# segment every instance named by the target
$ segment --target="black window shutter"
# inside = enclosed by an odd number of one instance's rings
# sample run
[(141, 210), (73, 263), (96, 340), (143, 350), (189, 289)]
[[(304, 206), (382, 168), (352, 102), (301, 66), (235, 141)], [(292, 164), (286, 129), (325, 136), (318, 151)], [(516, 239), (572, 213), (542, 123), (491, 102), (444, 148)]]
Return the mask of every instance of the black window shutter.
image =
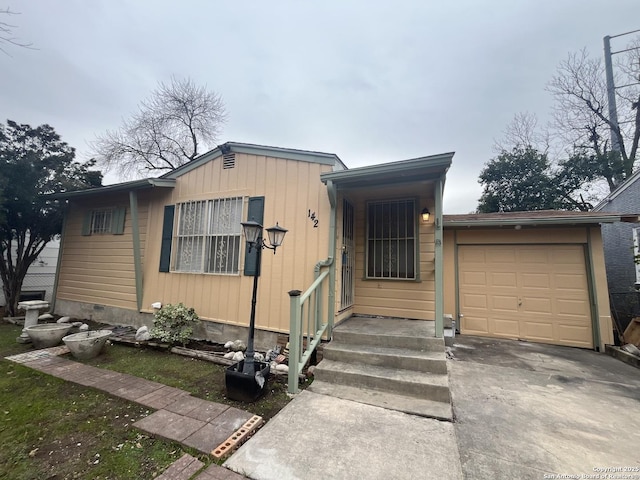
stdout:
[(90, 236), (91, 234), (91, 225), (92, 213), (93, 212), (90, 211), (86, 212), (83, 218), (82, 228), (81, 233), (82, 236)]
[(113, 215), (112, 220), (111, 230), (112, 234), (121, 235), (124, 233), (124, 229), (126, 208), (124, 207), (119, 207), (114, 209), (112, 215)]
[(164, 207), (164, 215), (161, 244), (161, 249), (159, 271), (162, 272), (169, 272), (170, 268), (170, 264), (172, 240), (173, 226), (175, 206), (173, 205), (168, 205)]
[[(252, 220), (263, 225), (264, 205), (265, 197), (250, 197), (249, 200), (247, 220)], [(257, 261), (257, 251), (254, 247), (250, 253), (248, 250), (248, 245), (245, 251), (244, 276), (255, 276), (258, 270)]]

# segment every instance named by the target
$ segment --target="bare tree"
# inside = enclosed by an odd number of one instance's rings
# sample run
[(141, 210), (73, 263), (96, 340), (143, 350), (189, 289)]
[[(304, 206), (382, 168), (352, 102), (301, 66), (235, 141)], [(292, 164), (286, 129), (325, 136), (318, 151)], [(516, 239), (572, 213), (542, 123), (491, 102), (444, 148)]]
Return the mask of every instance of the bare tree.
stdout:
[(104, 134), (98, 136), (92, 144), (93, 153), (104, 169), (117, 171), (122, 177), (131, 178), (146, 175), (159, 174), (176, 168), (192, 160), (215, 144), (222, 126), (226, 120), (225, 106), (221, 97), (217, 93), (207, 90), (205, 86), (198, 86), (190, 79), (179, 79), (172, 77), (169, 83), (160, 82), (149, 98), (141, 102), (137, 111), (116, 130), (109, 130)]
[[(579, 154), (593, 156), (602, 165), (601, 172), (611, 190), (631, 175), (633, 171), (638, 149), (638, 140), (640, 133), (640, 114), (638, 110), (638, 103), (640, 99), (640, 89), (632, 84), (638, 82), (638, 58), (640, 51), (631, 49), (621, 61), (626, 68), (617, 68), (616, 84), (623, 88), (616, 89), (619, 125), (615, 125), (609, 117), (604, 66), (601, 59), (589, 57), (588, 52), (584, 48), (581, 52), (571, 54), (559, 65), (557, 74), (551, 80), (547, 86), (547, 90), (554, 95), (556, 101), (554, 109), (552, 127), (559, 137), (568, 147), (566, 152), (571, 155)], [(620, 152), (611, 152), (609, 138), (611, 129), (614, 133), (620, 146)]]
[(499, 154), (504, 152), (508, 152), (515, 148), (521, 149), (532, 148), (543, 154), (548, 154), (552, 146), (550, 135), (547, 129), (540, 126), (537, 116), (533, 113), (529, 112), (518, 112), (513, 118), (503, 132), (503, 137), (499, 139), (494, 139), (493, 149)]
[[(615, 79), (618, 113), (618, 126), (609, 117), (608, 101), (605, 69), (602, 60), (591, 58), (586, 50), (571, 54), (558, 67), (557, 73), (546, 86), (555, 99), (552, 122), (546, 127), (540, 126), (536, 116), (530, 113), (517, 113), (503, 132), (503, 138), (494, 141), (494, 148), (499, 155), (490, 161), (480, 180), (485, 188), (479, 209), (485, 211), (513, 204), (508, 194), (515, 188), (530, 185), (530, 178), (518, 171), (523, 165), (529, 168), (530, 158), (543, 158), (546, 162), (536, 178), (536, 195), (545, 195), (546, 203), (538, 198), (541, 205), (556, 205), (552, 208), (588, 210), (601, 198), (614, 189), (634, 172), (640, 134), (640, 89), (638, 85), (640, 69), (640, 37), (625, 48), (626, 54), (617, 58)], [(499, 189), (487, 180), (487, 172), (495, 172), (502, 176)], [(610, 145), (611, 130), (620, 146), (620, 151), (612, 151)], [(507, 159), (508, 169), (504, 166)]]
[[(24, 42), (15, 37), (13, 32), (16, 27), (17, 26), (0, 20), (0, 51), (8, 55), (10, 54), (3, 47), (4, 45), (8, 45), (27, 48), (31, 48), (33, 44)], [(13, 15), (18, 15), (18, 13), (12, 11), (8, 8), (3, 8), (5, 9), (0, 9), (0, 15), (12, 16)]]

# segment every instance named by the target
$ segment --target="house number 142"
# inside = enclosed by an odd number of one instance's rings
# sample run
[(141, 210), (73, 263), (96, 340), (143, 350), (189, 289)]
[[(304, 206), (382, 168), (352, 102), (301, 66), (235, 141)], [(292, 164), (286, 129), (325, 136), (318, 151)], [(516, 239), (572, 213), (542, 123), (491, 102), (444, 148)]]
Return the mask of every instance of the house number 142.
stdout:
[(315, 212), (312, 212), (309, 208), (308, 213), (308, 218), (313, 222), (313, 226), (314, 228), (318, 228), (318, 219)]

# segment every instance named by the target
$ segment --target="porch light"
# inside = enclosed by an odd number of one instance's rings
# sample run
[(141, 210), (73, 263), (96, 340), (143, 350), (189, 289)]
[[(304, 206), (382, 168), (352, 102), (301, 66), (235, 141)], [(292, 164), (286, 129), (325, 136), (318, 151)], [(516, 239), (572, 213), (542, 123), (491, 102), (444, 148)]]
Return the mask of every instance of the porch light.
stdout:
[(428, 222), (430, 217), (430, 213), (428, 209), (428, 208), (425, 207), (421, 212), (421, 217), (423, 222)]
[(246, 355), (244, 360), (233, 365), (226, 370), (225, 379), (227, 390), (227, 396), (231, 399), (250, 402), (256, 400), (265, 390), (269, 369), (268, 364), (259, 361), (256, 369), (254, 345), (255, 323), (257, 296), (258, 279), (260, 275), (262, 256), (262, 250), (266, 248), (275, 251), (282, 244), (284, 237), (288, 230), (279, 226), (277, 222), (275, 226), (266, 229), (268, 234), (269, 244), (266, 243), (263, 237), (263, 226), (257, 222), (250, 220), (241, 223), (248, 246), (248, 252), (256, 250), (255, 260), (256, 264), (254, 273), (250, 319)]

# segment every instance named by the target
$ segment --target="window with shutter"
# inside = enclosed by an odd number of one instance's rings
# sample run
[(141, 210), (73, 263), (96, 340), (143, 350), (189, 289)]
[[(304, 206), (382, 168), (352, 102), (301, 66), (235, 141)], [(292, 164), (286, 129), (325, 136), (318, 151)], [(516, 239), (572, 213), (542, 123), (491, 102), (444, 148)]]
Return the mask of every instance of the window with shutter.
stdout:
[(241, 226), (243, 199), (238, 197), (199, 201), (194, 201), (178, 204), (178, 214), (175, 244), (174, 272), (196, 272), (226, 274), (237, 274), (239, 269)]
[(83, 221), (82, 230), (82, 235), (86, 236), (91, 235), (115, 234), (119, 235), (124, 233), (124, 228), (126, 208), (121, 207), (115, 208), (107, 208), (99, 209), (87, 212)]

